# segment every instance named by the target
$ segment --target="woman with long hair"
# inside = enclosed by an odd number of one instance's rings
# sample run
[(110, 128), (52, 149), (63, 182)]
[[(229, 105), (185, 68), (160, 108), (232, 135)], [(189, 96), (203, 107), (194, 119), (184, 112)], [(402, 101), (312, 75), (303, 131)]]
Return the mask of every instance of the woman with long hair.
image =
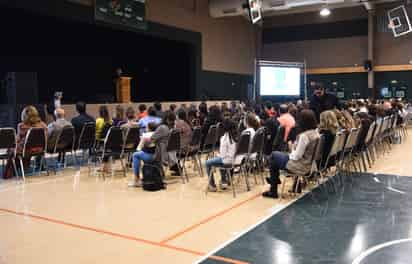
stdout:
[[(234, 161), (234, 157), (236, 149), (236, 143), (234, 134), (233, 134), (236, 128), (235, 124), (229, 119), (225, 119), (222, 124), (224, 133), (220, 140), (219, 154), (217, 157), (207, 160), (205, 164), (207, 174), (209, 179), (209, 183), (208, 187), (209, 191), (215, 192), (217, 189), (213, 175), (211, 175), (211, 171), (212, 167), (221, 166), (228, 164), (232, 164)], [(220, 170), (221, 176), (221, 189), (226, 189), (228, 185), (228, 179), (225, 170)]]
[(322, 158), (320, 167), (323, 168), (325, 165), (328, 156), (331, 150), (336, 134), (339, 130), (339, 126), (337, 118), (334, 112), (330, 110), (326, 111), (325, 111), (320, 114), (320, 119), (319, 132), (324, 138), (324, 144), (322, 152)]
[(99, 116), (96, 120), (96, 140), (98, 141), (102, 141), (104, 140), (109, 129), (113, 124), (113, 120), (110, 117), (109, 111), (107, 107), (108, 106), (102, 105), (99, 108)]
[[(32, 128), (40, 128), (44, 129), (46, 139), (48, 134), (47, 131), (47, 125), (41, 120), (38, 110), (33, 106), (29, 105), (24, 108), (21, 114), (21, 121), (17, 127), (17, 135), (16, 140), (17, 146), (16, 150), (17, 154), (21, 154), (23, 150), (24, 145), (27, 135), (28, 131)], [(8, 178), (12, 177), (13, 173), (12, 163), (12, 159), (9, 159), (3, 174), (3, 178)], [(24, 168), (21, 169), (27, 168), (30, 162), (30, 158), (23, 160)]]

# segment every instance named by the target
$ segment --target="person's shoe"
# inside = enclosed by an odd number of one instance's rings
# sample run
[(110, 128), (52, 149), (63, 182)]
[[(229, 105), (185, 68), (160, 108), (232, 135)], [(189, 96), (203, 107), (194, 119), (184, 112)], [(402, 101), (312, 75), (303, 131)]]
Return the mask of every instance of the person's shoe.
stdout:
[(212, 185), (208, 185), (208, 191), (211, 192), (217, 192), (217, 187)]
[(136, 188), (138, 187), (142, 187), (142, 182), (141, 180), (137, 181), (131, 180), (133, 181), (131, 181), (128, 183), (128, 187)]
[(229, 186), (227, 182), (221, 182), (220, 187), (222, 190), (226, 190), (228, 187)]
[(277, 199), (278, 197), (278, 196), (277, 192), (267, 191), (263, 193), (262, 192), (262, 196), (268, 198)]

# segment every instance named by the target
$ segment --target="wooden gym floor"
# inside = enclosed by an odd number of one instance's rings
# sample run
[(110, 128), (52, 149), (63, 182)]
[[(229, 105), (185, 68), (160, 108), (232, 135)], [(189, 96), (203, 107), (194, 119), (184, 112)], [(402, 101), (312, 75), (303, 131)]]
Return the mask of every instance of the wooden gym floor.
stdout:
[[(260, 183), (256, 185), (252, 179), (252, 189), (249, 193), (241, 186), (237, 188), (239, 194), (234, 199), (231, 190), (205, 195), (206, 179), (202, 178), (189, 168), (190, 182), (186, 184), (179, 182), (168, 185), (168, 190), (153, 193), (144, 191), (140, 188), (132, 189), (127, 187), (127, 183), (131, 176), (131, 171), (126, 179), (120, 175), (104, 180), (93, 175), (88, 175), (86, 167), (79, 171), (73, 168), (68, 168), (56, 175), (28, 177), (25, 183), (14, 180), (0, 181), (0, 264), (29, 263), (123, 263), (193, 263), (202, 259), (227, 241), (232, 239), (247, 229), (293, 202), (296, 197), (278, 200), (264, 199), (260, 193), (268, 188)], [(412, 175), (412, 162), (410, 162), (412, 141), (408, 140), (401, 145), (395, 145), (390, 153), (380, 158), (371, 171), (385, 174)], [(246, 263), (235, 259), (214, 255), (210, 257), (215, 263)]]

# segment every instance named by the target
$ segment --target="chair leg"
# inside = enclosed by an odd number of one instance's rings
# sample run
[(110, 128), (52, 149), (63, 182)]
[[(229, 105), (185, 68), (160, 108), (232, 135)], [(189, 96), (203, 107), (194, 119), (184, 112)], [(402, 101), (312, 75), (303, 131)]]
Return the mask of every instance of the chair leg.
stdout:
[[(13, 157), (12, 162), (13, 169), (16, 177), (17, 179), (18, 177), (18, 173), (15, 159)], [(5, 168), (4, 164), (3, 163), (3, 168)]]
[(124, 158), (122, 157), (120, 157), (120, 162), (121, 164), (124, 177), (126, 177), (127, 176), (126, 171), (127, 169), (124, 163)]
[(233, 179), (233, 175), (231, 171), (231, 169), (226, 169), (226, 174), (228, 175), (230, 184), (231, 184), (233, 195), (234, 198), (236, 198), (236, 194), (235, 185)]
[(19, 157), (21, 172), (23, 180), (23, 181), (27, 180), (25, 178), (25, 174), (23, 161), (22, 157)]

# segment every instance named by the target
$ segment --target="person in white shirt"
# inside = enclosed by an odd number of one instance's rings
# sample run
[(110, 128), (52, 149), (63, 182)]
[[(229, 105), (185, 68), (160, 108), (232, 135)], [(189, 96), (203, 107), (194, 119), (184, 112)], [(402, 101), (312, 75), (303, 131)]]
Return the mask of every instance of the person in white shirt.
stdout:
[(271, 154), (270, 159), (270, 177), (266, 178), (267, 181), (271, 186), (269, 191), (263, 193), (263, 197), (274, 198), (274, 199), (278, 198), (277, 185), (281, 183), (279, 179), (279, 170), (283, 170), (287, 169), (290, 173), (297, 175), (305, 175), (310, 172), (312, 164), (312, 157), (316, 147), (316, 145), (320, 136), (317, 130), (317, 123), (315, 113), (311, 110), (303, 110), (300, 114), (298, 125), (302, 132), (298, 136), (292, 152), (290, 154), (276, 151)]
[[(217, 191), (217, 190), (214, 178), (211, 174), (212, 167), (221, 167), (225, 165), (229, 165), (233, 163), (236, 149), (236, 142), (233, 134), (236, 128), (235, 124), (229, 119), (225, 119), (223, 122), (223, 126), (224, 134), (220, 139), (220, 143), (219, 154), (217, 157), (207, 160), (205, 164), (206, 170), (209, 180), (209, 184), (208, 189), (213, 192)], [(220, 170), (221, 176), (221, 189), (226, 189), (228, 185), (228, 181), (227, 176), (225, 170)]]

